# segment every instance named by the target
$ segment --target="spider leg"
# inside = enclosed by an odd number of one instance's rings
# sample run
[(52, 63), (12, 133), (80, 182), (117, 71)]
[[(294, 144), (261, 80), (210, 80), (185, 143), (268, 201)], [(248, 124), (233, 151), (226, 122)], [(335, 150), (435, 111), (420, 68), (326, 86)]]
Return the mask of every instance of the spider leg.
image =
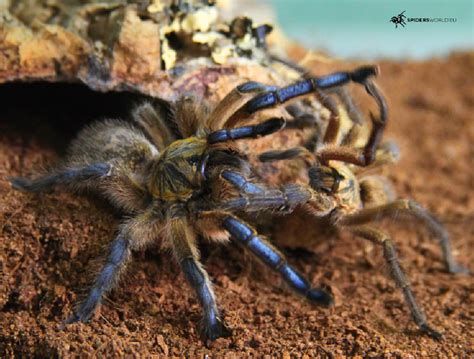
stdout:
[(159, 150), (161, 151), (165, 149), (167, 145), (168, 145), (176, 139), (172, 132), (169, 128), (164, 119), (164, 114), (159, 112), (161, 110), (156, 108), (152, 104), (147, 102), (139, 106), (133, 111), (132, 116), (136, 123), (140, 125), (145, 131)]
[(295, 206), (307, 203), (311, 198), (311, 192), (298, 185), (288, 185), (281, 188), (281, 190), (273, 189), (264, 189), (264, 191), (247, 197), (241, 197), (223, 202), (219, 207), (226, 210), (244, 210), (248, 212), (252, 212), (264, 210), (277, 210), (281, 212), (286, 211), (290, 211)]
[(141, 248), (155, 240), (163, 226), (163, 218), (153, 206), (140, 214), (132, 218), (120, 226), (117, 236), (111, 244), (109, 249), (109, 253), (105, 263), (95, 280), (90, 290), (88, 295), (78, 308), (63, 324), (65, 325), (80, 321), (85, 322), (90, 319), (101, 302), (103, 297), (116, 285), (127, 264), (131, 259), (131, 251)]
[(338, 107), (336, 101), (331, 97), (322, 91), (318, 89), (316, 92), (323, 106), (329, 110), (330, 114), (329, 121), (323, 139), (323, 143), (333, 143), (335, 142), (340, 129), (341, 123), (340, 115)]
[(287, 121), (285, 128), (294, 128), (301, 129), (309, 127), (316, 126), (317, 131), (321, 131), (320, 130), (317, 118), (313, 113), (304, 111), (301, 107), (299, 103), (291, 103), (287, 106), (284, 107), (293, 119)]
[(311, 288), (310, 283), (295, 269), (289, 264), (283, 254), (270, 244), (270, 242), (263, 237), (258, 235), (253, 228), (236, 217), (228, 216), (223, 220), (222, 225), (229, 233), (234, 241), (247, 248), (257, 257), (274, 271), (278, 273), (283, 279), (292, 289), (312, 302), (321, 305), (328, 306), (333, 303), (333, 299), (331, 295), (322, 289)]
[(330, 143), (335, 141), (339, 127), (337, 116), (333, 116), (333, 121), (330, 121), (324, 137), (324, 141), (329, 144), (316, 152), (316, 157), (307, 149), (299, 147), (293, 149), (281, 151), (270, 151), (260, 155), (260, 161), (271, 161), (289, 159), (299, 157), (303, 157), (310, 161), (316, 158), (324, 164), (331, 160), (340, 161), (363, 167), (369, 166), (369, 165), (396, 161), (399, 157), (398, 148), (392, 145), (380, 146), (383, 131), (386, 125), (388, 113), (386, 102), (381, 92), (375, 84), (368, 80), (364, 82), (366, 90), (375, 100), (379, 108), (380, 114), (377, 118), (371, 114), (372, 122), (372, 130), (367, 143), (364, 148), (360, 149), (343, 146), (330, 145)]
[[(334, 143), (340, 128), (339, 110), (338, 110), (336, 102), (328, 95), (335, 94), (351, 120), (354, 122), (354, 127), (358, 127), (364, 122), (363, 116), (358, 107), (354, 102), (347, 87), (335, 87), (325, 91), (318, 90), (317, 94), (320, 101), (331, 113), (324, 141), (326, 143)], [(312, 76), (309, 70), (297, 64), (290, 60), (271, 55), (270, 58), (275, 61), (283, 64), (300, 73), (303, 78), (308, 79), (312, 77)], [(286, 127), (308, 126), (310, 119), (308, 116), (302, 116), (301, 119), (297, 117), (296, 121), (288, 122)], [(312, 149), (317, 148), (317, 140), (322, 137), (317, 130), (305, 147)], [(290, 108), (289, 110), (290, 114), (292, 114)]]
[(303, 159), (310, 165), (315, 163), (316, 159), (313, 153), (307, 149), (303, 147), (295, 147), (285, 150), (274, 150), (261, 153), (258, 158), (262, 162), (270, 162), (284, 160), (299, 158)]
[(207, 138), (209, 144), (213, 144), (232, 140), (248, 138), (255, 138), (261, 136), (266, 136), (273, 133), (278, 131), (285, 126), (285, 120), (280, 118), (272, 118), (261, 123), (254, 125), (240, 127), (229, 129), (224, 129), (215, 131), (209, 134)]
[(366, 91), (374, 98), (378, 105), (380, 115), (377, 117), (371, 114), (372, 126), (372, 130), (364, 149), (358, 149), (345, 146), (328, 146), (323, 148), (317, 152), (317, 156), (324, 164), (331, 160), (340, 161), (364, 167), (370, 165), (375, 161), (377, 148), (378, 148), (382, 137), (383, 131), (386, 125), (388, 114), (387, 106), (384, 98), (381, 92), (375, 84), (370, 81), (366, 81), (365, 84)]
[(107, 163), (94, 163), (82, 166), (69, 166), (65, 168), (61, 168), (43, 176), (33, 180), (21, 177), (11, 178), (12, 187), (18, 190), (35, 193), (52, 190), (55, 186), (62, 186), (71, 191), (93, 191), (102, 195), (106, 198), (117, 208), (130, 212), (144, 209), (148, 205), (149, 200), (141, 184), (136, 179), (132, 178), (125, 172), (123, 168)]
[[(363, 122), (363, 117), (354, 102), (348, 91), (346, 87), (335, 87), (328, 92), (331, 93), (335, 93), (354, 122), (360, 124)], [(282, 58), (278, 56), (274, 55), (270, 55), (270, 58), (274, 61), (281, 63), (301, 74), (302, 78), (308, 79), (312, 77), (310, 70), (288, 59)], [(325, 97), (329, 97), (328, 96), (324, 94)], [(325, 103), (322, 104), (327, 107)]]
[(408, 280), (403, 271), (398, 260), (396, 250), (389, 236), (383, 232), (373, 227), (367, 226), (356, 226), (347, 228), (356, 235), (382, 247), (384, 252), (384, 257), (390, 267), (392, 277), (396, 284), (402, 289), (405, 300), (409, 308), (414, 321), (424, 333), (435, 339), (442, 339), (442, 334), (428, 325), (424, 314), (417, 302)]
[(245, 118), (261, 110), (273, 107), (291, 100), (297, 97), (303, 96), (317, 91), (344, 85), (350, 82), (354, 82), (363, 84), (367, 83), (369, 77), (376, 75), (378, 68), (371, 66), (361, 67), (352, 72), (339, 72), (324, 76), (311, 78), (299, 81), (291, 85), (263, 93), (255, 96), (247, 102), (232, 115), (224, 125), (227, 127), (233, 127), (240, 119)]
[(209, 116), (208, 123), (208, 128), (214, 131), (228, 126), (224, 126), (230, 117), (242, 106), (248, 101), (255, 96), (256, 93), (276, 90), (275, 87), (266, 85), (256, 82), (247, 82), (240, 85), (235, 88), (222, 99)]
[[(293, 159), (296, 158), (301, 158), (309, 165), (313, 165), (317, 160), (316, 156), (309, 150), (303, 147), (296, 147), (285, 150), (276, 150), (264, 152), (259, 155), (259, 160), (262, 162), (268, 162)], [(388, 164), (394, 163), (398, 161), (400, 157), (400, 151), (398, 146), (393, 142), (390, 141), (382, 144), (377, 148), (374, 161), (371, 163), (369, 168), (365, 167), (364, 169), (373, 169)], [(354, 168), (353, 172), (358, 174), (361, 170), (361, 168)], [(338, 147), (344, 150), (347, 147)]]
[(398, 162), (401, 156), (399, 146), (395, 142), (391, 141), (386, 141), (388, 142), (381, 143), (376, 150), (374, 159), (372, 163), (365, 167), (353, 167), (352, 171), (359, 176), (362, 174), (369, 172), (380, 167)]
[(294, 119), (286, 122), (286, 128), (304, 128), (312, 126), (315, 130), (311, 137), (305, 142), (305, 147), (310, 148), (318, 148), (321, 142), (328, 143), (332, 143), (336, 140), (341, 124), (338, 106), (335, 100), (323, 91), (317, 89), (315, 92), (320, 102), (330, 113), (328, 124), (323, 137), (320, 125), (316, 117), (311, 113), (303, 111), (296, 103), (288, 105), (286, 109)]
[(57, 185), (73, 185), (78, 182), (85, 182), (108, 176), (111, 172), (112, 166), (107, 163), (95, 163), (81, 167), (71, 167), (57, 170), (42, 177), (32, 180), (26, 178), (18, 177), (10, 179), (13, 187), (18, 190), (37, 193), (38, 192), (50, 190)]
[(13, 179), (13, 186), (19, 189), (36, 192), (49, 189), (57, 185), (63, 185), (67, 191), (94, 192), (102, 195), (110, 201), (114, 207), (127, 213), (144, 211), (150, 203), (150, 198), (146, 189), (146, 177), (149, 163), (158, 157), (159, 153), (157, 148), (151, 143), (139, 129), (126, 122), (119, 120), (103, 120), (85, 127), (71, 144), (68, 150), (68, 155), (62, 164), (58, 168), (36, 180), (18, 179)]
[(175, 218), (170, 221), (169, 227), (171, 243), (179, 264), (187, 280), (196, 293), (203, 308), (202, 328), (201, 328), (205, 341), (212, 341), (220, 337), (228, 336), (230, 334), (228, 330), (221, 320), (220, 314), (217, 306), (212, 286), (207, 274), (199, 260), (199, 253), (197, 248), (195, 234), (185, 218)]
[(357, 124), (355, 122), (347, 133), (341, 140), (339, 145), (345, 147), (355, 147), (360, 137), (363, 130), (363, 125)]
[(77, 311), (66, 320), (63, 324), (69, 324), (80, 321), (82, 322), (86, 322), (91, 318), (103, 297), (112, 287), (125, 267), (131, 256), (129, 235), (124, 231), (120, 231), (110, 247), (106, 263), (99, 273), (86, 299), (82, 303)]
[(374, 167), (378, 167), (383, 166), (387, 164), (392, 164), (398, 162), (401, 156), (400, 149), (396, 142), (388, 141), (383, 143), (378, 147), (376, 151), (375, 160), (371, 166)]
[(385, 217), (397, 215), (401, 213), (405, 213), (410, 215), (424, 223), (429, 230), (438, 240), (442, 251), (445, 264), (448, 271), (452, 273), (467, 272), (469, 271), (457, 263), (453, 256), (448, 233), (442, 224), (431, 214), (419, 204), (413, 200), (401, 199), (390, 203), (370, 208), (365, 208), (354, 214), (346, 215), (337, 220), (342, 225), (356, 225), (365, 223)]
[(348, 114), (350, 119), (356, 124), (363, 124), (363, 116), (357, 106), (354, 102), (352, 97), (347, 87), (337, 87), (330, 91), (334, 92)]
[(370, 175), (361, 177), (359, 180), (360, 192), (362, 202), (364, 208), (369, 208), (377, 206), (386, 204), (392, 202), (397, 199), (395, 190), (392, 183), (385, 177), (380, 175)]
[[(308, 210), (313, 214), (317, 216), (322, 216), (330, 213), (335, 204), (332, 198), (322, 193), (313, 190), (309, 187), (300, 185), (291, 184), (283, 186), (279, 189), (269, 188), (252, 184), (250, 184), (245, 187), (252, 189), (253, 193), (242, 191), (247, 195), (219, 203), (217, 207), (222, 210), (244, 210), (247, 212), (255, 212), (267, 210), (274, 210), (280, 212), (292, 212), (295, 207), (302, 206)], [(238, 189), (239, 184), (235, 185)]]
[(262, 185), (253, 183), (238, 172), (228, 170), (224, 170), (220, 175), (239, 191), (242, 196), (219, 203), (216, 207), (222, 210), (244, 210), (247, 212), (255, 212), (267, 210), (275, 210), (281, 212), (292, 212), (296, 206), (302, 206), (316, 216), (322, 216), (328, 214), (334, 207), (334, 203), (332, 199), (324, 194), (314, 191), (310, 187), (292, 184), (283, 186), (278, 189), (266, 187)]
[(253, 183), (245, 178), (244, 176), (237, 172), (226, 169), (220, 173), (222, 178), (223, 178), (231, 184), (241, 192), (247, 194), (256, 194), (265, 192), (265, 189), (263, 187)]

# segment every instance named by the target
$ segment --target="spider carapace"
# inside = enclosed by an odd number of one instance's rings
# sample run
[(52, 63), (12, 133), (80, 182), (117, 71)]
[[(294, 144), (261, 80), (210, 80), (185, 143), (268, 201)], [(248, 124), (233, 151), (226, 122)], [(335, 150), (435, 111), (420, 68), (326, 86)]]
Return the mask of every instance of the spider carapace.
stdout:
[(202, 185), (202, 176), (198, 175), (198, 170), (199, 162), (202, 158), (208, 146), (206, 139), (191, 137), (191, 138), (175, 141), (167, 147), (158, 160), (151, 165), (150, 172), (150, 176), (147, 184), (148, 190), (153, 197), (166, 201), (185, 201), (190, 199)]

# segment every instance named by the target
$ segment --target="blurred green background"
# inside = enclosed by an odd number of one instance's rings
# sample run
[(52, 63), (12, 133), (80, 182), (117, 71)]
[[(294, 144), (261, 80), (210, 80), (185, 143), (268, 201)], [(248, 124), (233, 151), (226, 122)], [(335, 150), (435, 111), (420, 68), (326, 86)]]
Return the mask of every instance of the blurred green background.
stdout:
[[(404, 58), (421, 59), (445, 55), (452, 51), (474, 49), (473, 20), (473, 8), (474, 0), (320, 0), (268, 0), (275, 9), (278, 20), (290, 37), (297, 40), (307, 47), (324, 50), (332, 55), (347, 58)], [(390, 23), (391, 17), (397, 15), (403, 11), (407, 17), (456, 18), (457, 22), (439, 23), (407, 23), (405, 28)]]

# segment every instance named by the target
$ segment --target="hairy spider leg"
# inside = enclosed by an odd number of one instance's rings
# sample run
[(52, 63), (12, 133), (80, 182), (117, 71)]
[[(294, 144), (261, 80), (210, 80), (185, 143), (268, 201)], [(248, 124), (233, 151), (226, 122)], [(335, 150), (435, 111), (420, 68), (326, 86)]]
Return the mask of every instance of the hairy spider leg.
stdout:
[(237, 172), (225, 169), (227, 170), (221, 171), (221, 177), (225, 179), (226, 181), (230, 183), (241, 192), (248, 194), (261, 194), (265, 192), (264, 188), (253, 183), (245, 178), (244, 176)]
[[(334, 93), (338, 98), (344, 108), (347, 112), (351, 120), (357, 124), (361, 124), (363, 121), (363, 116), (351, 97), (347, 88), (343, 87), (336, 87), (331, 89), (328, 91), (322, 92), (319, 94), (319, 98), (322, 104), (331, 111), (333, 116), (338, 113), (337, 106), (335, 112), (329, 107), (327, 105), (331, 106), (336, 103), (327, 95)], [(281, 63), (300, 73), (303, 78), (307, 79), (313, 77), (308, 69), (304, 67), (299, 65), (292, 61), (288, 59), (283, 59), (275, 55), (271, 55), (271, 59)]]
[(298, 205), (304, 204), (311, 200), (312, 194), (310, 190), (298, 185), (286, 185), (281, 188), (281, 190), (273, 189), (262, 189), (263, 192), (255, 193), (248, 197), (240, 197), (226, 201), (220, 204), (220, 208), (228, 210), (244, 210), (249, 212), (253, 212), (267, 209), (271, 210), (286, 211)]
[(306, 161), (310, 165), (314, 165), (316, 158), (313, 153), (309, 150), (303, 147), (295, 147), (285, 150), (274, 150), (265, 152), (260, 154), (258, 158), (262, 162), (271, 162), (275, 161), (291, 159), (296, 158), (300, 158)]
[(220, 175), (229, 183), (246, 195), (219, 203), (218, 208), (224, 210), (244, 210), (248, 212), (252, 212), (266, 210), (275, 210), (279, 212), (291, 212), (296, 206), (301, 205), (312, 213), (317, 216), (323, 216), (328, 214), (335, 208), (335, 202), (331, 197), (323, 193), (315, 191), (309, 187), (295, 184), (285, 185), (278, 189), (272, 188), (268, 188), (264, 185), (256, 184), (246, 178), (240, 174), (229, 170), (224, 170)]
[(352, 72), (339, 72), (324, 76), (311, 78), (300, 81), (288, 86), (265, 92), (257, 95), (247, 102), (230, 117), (223, 127), (234, 127), (242, 118), (246, 118), (255, 113), (261, 110), (273, 107), (282, 104), (295, 98), (313, 93), (319, 90), (323, 90), (344, 85), (350, 82), (354, 82), (364, 84), (368, 81), (368, 78), (377, 74), (377, 68), (373, 66), (365, 66), (357, 69)]
[[(354, 166), (353, 165), (351, 169), (353, 173), (359, 176), (366, 173), (370, 172), (372, 170), (389, 164), (393, 164), (399, 161), (401, 154), (399, 146), (394, 142), (389, 140), (380, 144), (377, 148), (375, 153), (375, 157), (373, 161), (368, 165), (364, 167)], [(340, 146), (344, 148), (347, 146)]]
[(117, 283), (127, 264), (131, 259), (131, 251), (142, 248), (157, 239), (159, 232), (163, 226), (163, 219), (156, 212), (156, 208), (152, 206), (151, 207), (120, 225), (118, 233), (116, 237), (112, 242), (109, 249), (109, 253), (105, 263), (95, 280), (86, 298), (80, 305), (77, 311), (66, 320), (63, 324), (68, 324), (80, 321), (84, 322), (90, 319), (103, 298)]
[(166, 123), (163, 113), (158, 113), (157, 109), (150, 103), (147, 102), (135, 108), (132, 114), (132, 117), (137, 124), (146, 132), (151, 139), (158, 150), (162, 151), (171, 143), (176, 140), (176, 138)]
[(36, 193), (38, 192), (51, 190), (58, 185), (73, 185), (77, 182), (84, 182), (98, 179), (109, 175), (112, 167), (109, 163), (95, 163), (81, 167), (71, 167), (63, 169), (59, 169), (54, 172), (33, 180), (21, 177), (16, 177), (10, 178), (13, 188), (23, 191)]
[(314, 125), (319, 132), (320, 130), (319, 126), (316, 116), (312, 113), (304, 111), (300, 103), (296, 102), (285, 106), (285, 110), (289, 113), (292, 119), (287, 121), (285, 128), (294, 128), (301, 129), (309, 127), (314, 127)]
[(408, 199), (400, 199), (389, 203), (374, 207), (361, 209), (361, 210), (353, 214), (344, 215), (338, 220), (337, 224), (344, 225), (358, 225), (390, 216), (397, 218), (399, 214), (407, 214), (423, 222), (433, 236), (437, 238), (443, 254), (443, 257), (447, 270), (452, 273), (466, 273), (468, 270), (456, 262), (453, 256), (448, 232), (436, 217), (435, 217), (415, 201)]
[(228, 330), (222, 322), (220, 317), (211, 283), (205, 270), (199, 260), (199, 253), (196, 242), (196, 236), (185, 217), (171, 218), (169, 226), (171, 243), (178, 262), (187, 280), (195, 292), (203, 308), (202, 329), (202, 334), (206, 340), (214, 340), (218, 338), (229, 334)]
[[(285, 150), (274, 150), (261, 153), (258, 157), (260, 162), (269, 162), (299, 158), (305, 161), (310, 166), (317, 162), (317, 157), (308, 149), (304, 147), (295, 147)], [(400, 150), (397, 144), (388, 140), (387, 142), (383, 143), (377, 148), (374, 161), (370, 164), (370, 168), (364, 167), (355, 167), (351, 170), (357, 174), (388, 164), (397, 162), (400, 157)]]
[(328, 306), (333, 303), (333, 299), (331, 295), (322, 289), (315, 288), (311, 288), (310, 283), (295, 269), (289, 264), (283, 254), (270, 244), (270, 242), (263, 237), (258, 235), (252, 227), (240, 220), (234, 217), (229, 216), (224, 219), (222, 223), (223, 227), (230, 233), (232, 239), (241, 245), (250, 250), (253, 254), (274, 271), (278, 273), (291, 288), (299, 294), (305, 297), (312, 302), (321, 305)]
[(254, 94), (268, 91), (272, 91), (277, 88), (273, 86), (268, 86), (258, 82), (250, 81), (237, 86), (222, 99), (211, 113), (207, 122), (208, 127), (212, 132), (224, 128), (228, 128), (231, 126), (224, 126), (228, 120), (238, 109), (255, 96)]
[(329, 110), (330, 114), (329, 120), (323, 140), (324, 143), (335, 143), (341, 124), (339, 110), (336, 101), (322, 90), (318, 89), (319, 90), (315, 91), (323, 106)]
[(255, 138), (261, 136), (266, 136), (273, 133), (278, 131), (283, 128), (285, 124), (285, 120), (280, 118), (272, 118), (256, 125), (250, 126), (246, 126), (229, 129), (224, 129), (212, 132), (207, 136), (207, 140), (209, 144), (213, 144), (232, 140), (248, 138)]
[(73, 313), (69, 318), (65, 320), (64, 324), (69, 324), (80, 321), (82, 322), (86, 322), (91, 318), (103, 297), (113, 286), (117, 281), (120, 274), (131, 257), (130, 244), (129, 238), (126, 230), (122, 230), (111, 244), (106, 263), (101, 270), (88, 294), (87, 298), (83, 301), (78, 310)]
[(360, 110), (355, 103), (347, 87), (337, 87), (330, 90), (330, 93), (334, 92), (348, 114), (350, 119), (355, 123), (359, 125), (363, 123), (363, 116)]
[(329, 110), (330, 115), (327, 127), (323, 138), (321, 129), (316, 117), (311, 113), (303, 111), (298, 103), (292, 103), (285, 108), (294, 119), (287, 121), (285, 128), (300, 128), (313, 127), (315, 131), (305, 143), (304, 146), (309, 149), (314, 150), (320, 146), (322, 138), (325, 143), (331, 143), (335, 142), (340, 126), (340, 116), (336, 101), (322, 90), (318, 89), (314, 92), (323, 106)]
[(368, 226), (355, 226), (348, 228), (351, 232), (360, 237), (368, 240), (377, 245), (382, 246), (384, 253), (384, 257), (390, 267), (390, 270), (392, 277), (397, 285), (402, 289), (406, 303), (408, 304), (413, 319), (422, 331), (435, 339), (441, 339), (443, 335), (428, 325), (424, 313), (418, 305), (413, 292), (401, 266), (397, 257), (397, 253), (393, 243), (389, 236), (376, 228)]
[(388, 115), (388, 110), (386, 102), (381, 92), (375, 84), (375, 83), (366, 80), (365, 85), (366, 91), (373, 97), (377, 104), (379, 109), (379, 116), (377, 117), (371, 114), (372, 128), (368, 141), (363, 149), (341, 146), (328, 146), (323, 148), (317, 152), (317, 156), (324, 164), (331, 160), (340, 161), (364, 167), (374, 163), (376, 156), (376, 152), (381, 140), (383, 132), (386, 126)]
[[(341, 161), (359, 166), (365, 167), (373, 164), (377, 157), (377, 152), (387, 120), (388, 112), (386, 102), (382, 94), (373, 82), (366, 80), (365, 87), (367, 91), (375, 100), (379, 109), (379, 116), (377, 117), (371, 114), (373, 124), (371, 133), (367, 142), (364, 148), (360, 149), (343, 146), (335, 146), (329, 145), (322, 148), (316, 152), (316, 156), (322, 163), (326, 163), (331, 160)], [(310, 151), (302, 147), (297, 147), (287, 150), (282, 150), (270, 151), (263, 153), (259, 156), (260, 160), (265, 162), (302, 157), (310, 161), (314, 156)], [(397, 149), (393, 147), (393, 155), (396, 157)], [(325, 134), (325, 138), (330, 137)], [(330, 125), (327, 129), (330, 130)]]

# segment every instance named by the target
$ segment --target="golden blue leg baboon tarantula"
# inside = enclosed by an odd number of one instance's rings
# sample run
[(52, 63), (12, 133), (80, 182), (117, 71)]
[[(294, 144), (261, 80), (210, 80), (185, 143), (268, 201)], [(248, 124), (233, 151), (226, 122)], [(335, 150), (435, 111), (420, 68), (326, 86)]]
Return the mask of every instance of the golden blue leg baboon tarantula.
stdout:
[[(187, 280), (196, 293), (203, 308), (202, 335), (206, 341), (227, 335), (207, 273), (200, 263), (196, 239), (199, 235), (218, 242), (231, 240), (241, 244), (278, 274), (296, 292), (314, 303), (326, 306), (332, 304), (332, 296), (324, 290), (310, 287), (309, 282), (288, 263), (280, 251), (235, 214), (239, 211), (278, 210), (290, 211), (299, 204), (318, 216), (329, 215), (338, 226), (348, 226), (352, 232), (383, 246), (385, 256), (391, 267), (394, 280), (401, 286), (416, 323), (428, 334), (439, 338), (439, 333), (428, 326), (397, 260), (395, 250), (389, 238), (382, 232), (361, 224), (377, 216), (397, 211), (405, 211), (423, 220), (439, 236), (448, 269), (456, 272), (459, 268), (452, 258), (447, 235), (442, 226), (429, 214), (411, 201), (397, 201), (376, 207), (364, 208), (359, 192), (364, 187), (366, 191), (381, 189), (381, 184), (372, 178), (358, 183), (351, 169), (342, 162), (365, 166), (378, 161), (376, 154), (386, 119), (386, 106), (381, 94), (370, 79), (376, 72), (375, 67), (361, 67), (352, 72), (340, 72), (321, 77), (309, 78), (283, 88), (275, 88), (250, 81), (235, 88), (210, 112), (203, 103), (185, 96), (173, 105), (173, 121), (181, 136), (177, 137), (154, 107), (148, 103), (138, 107), (134, 113), (135, 125), (119, 120), (105, 120), (92, 125), (81, 132), (71, 146), (67, 158), (57, 169), (37, 179), (13, 178), (12, 185), (17, 189), (37, 193), (60, 185), (72, 191), (94, 191), (102, 195), (127, 215), (110, 246), (106, 262), (98, 274), (86, 298), (65, 323), (89, 320), (105, 295), (115, 284), (131, 258), (131, 253), (159, 240), (165, 248), (171, 248)], [(302, 156), (311, 161), (310, 186), (288, 184), (277, 189), (251, 182), (252, 169), (244, 154), (233, 144), (234, 140), (270, 135), (284, 127), (285, 121), (274, 117), (254, 125), (241, 126), (254, 112), (282, 104), (297, 97), (344, 85), (350, 82), (361, 83), (378, 104), (381, 117), (372, 117), (373, 129), (366, 147), (361, 151), (330, 145), (338, 126), (337, 116), (333, 116), (324, 137), (325, 145), (314, 153), (303, 148), (264, 153), (261, 157), (262, 161), (286, 159)]]

